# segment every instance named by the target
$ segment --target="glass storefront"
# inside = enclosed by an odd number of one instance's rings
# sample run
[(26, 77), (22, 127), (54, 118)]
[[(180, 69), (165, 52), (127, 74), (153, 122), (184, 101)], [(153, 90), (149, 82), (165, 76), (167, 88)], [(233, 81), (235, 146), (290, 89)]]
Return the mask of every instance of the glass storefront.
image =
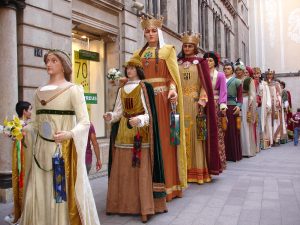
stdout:
[(105, 110), (105, 86), (104, 59), (105, 53), (104, 48), (104, 44), (103, 40), (97, 39), (92, 38), (87, 35), (83, 34), (78, 35), (73, 34), (72, 45), (72, 55), (73, 71), (73, 75), (72, 82), (83, 85), (87, 103), (90, 119), (94, 126), (96, 131), (97, 137), (105, 137), (105, 124), (102, 116)]

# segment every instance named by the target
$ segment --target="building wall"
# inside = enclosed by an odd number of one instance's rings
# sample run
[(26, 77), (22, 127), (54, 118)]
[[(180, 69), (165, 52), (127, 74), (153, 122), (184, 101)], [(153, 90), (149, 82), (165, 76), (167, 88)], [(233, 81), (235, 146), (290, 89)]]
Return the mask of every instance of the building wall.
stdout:
[(34, 0), (27, 0), (23, 12), (18, 15), (18, 63), (19, 85), (19, 98), (32, 102), (34, 92), (37, 87), (46, 83), (48, 79), (48, 76), (45, 69), (45, 65), (42, 57), (34, 57), (34, 48), (37, 47), (42, 49), (44, 53), (48, 49), (62, 49), (71, 54), (72, 12), (72, 4), (70, 0), (46, 0), (42, 1)]
[[(300, 103), (298, 99), (299, 93), (299, 86), (300, 82), (299, 77), (292, 74), (297, 74), (300, 69), (299, 59), (300, 53), (300, 25), (299, 21), (300, 15), (300, 1), (294, 0), (285, 0), (287, 1), (276, 0), (272, 1), (268, 0), (263, 1), (257, 0), (249, 1), (249, 8), (250, 12), (249, 17), (250, 39), (250, 65), (260, 67), (264, 73), (269, 68), (275, 71), (279, 76), (279, 79), (285, 81), (287, 90), (290, 90), (292, 96), (292, 100), (294, 104), (294, 112), (297, 107), (300, 107)], [(285, 74), (284, 76), (279, 75)]]
[(261, 67), (263, 71), (270, 68), (278, 73), (298, 72), (300, 68), (299, 64), (296, 58), (299, 58), (300, 46), (300, 26), (299, 22), (300, 14), (300, 1), (292, 0), (281, 1), (279, 0), (268, 0), (264, 1), (254, 0), (250, 2), (250, 28), (251, 40), (250, 44), (252, 47), (250, 51), (251, 60), (251, 64)]

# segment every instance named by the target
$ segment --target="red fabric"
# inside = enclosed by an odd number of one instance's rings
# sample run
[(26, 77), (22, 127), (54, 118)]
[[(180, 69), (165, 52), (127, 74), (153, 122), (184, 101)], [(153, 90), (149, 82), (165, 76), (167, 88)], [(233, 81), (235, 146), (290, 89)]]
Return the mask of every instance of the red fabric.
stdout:
[(254, 79), (254, 81), (256, 92), (256, 96), (257, 106), (260, 107), (261, 107), (261, 102), (262, 104), (261, 99), (261, 95), (260, 97), (258, 93), (259, 85), (259, 80)]
[(287, 91), (288, 95), (288, 99), (289, 105), (287, 112), (287, 125), (288, 135), (290, 139), (293, 139), (294, 123), (289, 120), (292, 118), (293, 114), (292, 113), (292, 106), (291, 95), (289, 91)]
[(246, 70), (248, 71), (250, 77), (253, 78), (254, 78), (253, 75), (254, 77), (254, 72), (252, 68), (248, 66), (246, 66)]
[[(206, 144), (207, 162), (208, 168), (210, 174), (217, 175), (221, 173), (222, 171), (221, 163), (218, 148), (218, 143), (216, 140), (218, 139), (217, 128), (216, 116), (214, 102), (214, 97), (210, 75), (210, 73), (207, 61), (205, 59), (197, 57), (193, 57), (189, 58), (185, 58), (179, 59), (184, 62), (187, 61), (193, 63), (194, 60), (198, 60), (199, 62), (197, 66), (199, 78), (207, 94), (208, 100), (206, 107), (206, 112), (208, 124), (208, 132)], [(200, 75), (203, 74), (203, 76)]]
[(92, 162), (92, 155), (91, 142), (90, 144), (91, 138), (91, 134), (96, 134), (95, 131), (95, 129), (92, 123), (90, 123), (90, 127), (88, 137), (87, 145), (86, 150), (86, 154), (85, 161), (87, 165), (90, 165)]
[(239, 103), (243, 104), (243, 88), (242, 83), (237, 89), (237, 103)]

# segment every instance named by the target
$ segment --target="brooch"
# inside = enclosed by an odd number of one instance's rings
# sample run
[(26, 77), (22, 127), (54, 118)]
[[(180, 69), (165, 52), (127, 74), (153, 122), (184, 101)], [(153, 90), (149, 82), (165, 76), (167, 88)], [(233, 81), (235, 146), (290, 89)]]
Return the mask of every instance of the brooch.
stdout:
[(148, 66), (149, 65), (149, 61), (148, 61), (151, 57), (152, 59), (152, 52), (148, 51), (150, 52), (146, 52), (144, 56), (146, 59), (145, 65)]
[(196, 64), (194, 65), (199, 64), (199, 60), (195, 60), (197, 59), (193, 60), (193, 64)]
[(188, 61), (187, 61), (183, 63), (183, 67), (186, 69), (190, 67), (191, 63)]

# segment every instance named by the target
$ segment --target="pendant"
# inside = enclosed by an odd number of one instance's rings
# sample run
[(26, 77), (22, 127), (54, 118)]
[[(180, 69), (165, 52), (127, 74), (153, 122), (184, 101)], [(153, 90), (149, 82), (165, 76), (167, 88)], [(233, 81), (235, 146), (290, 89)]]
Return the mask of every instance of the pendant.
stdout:
[(149, 60), (152, 56), (152, 52), (146, 52), (144, 56), (146, 59), (145, 66), (148, 66), (149, 64), (148, 58)]
[(186, 61), (186, 63), (185, 61), (183, 65), (184, 69), (188, 69), (190, 67), (191, 63), (188, 61)]
[(41, 100), (40, 103), (44, 106), (48, 103), (44, 100)]
[(42, 122), (40, 126), (40, 131), (42, 136), (48, 139), (52, 139), (52, 128), (50, 122), (46, 121), (44, 122)]

